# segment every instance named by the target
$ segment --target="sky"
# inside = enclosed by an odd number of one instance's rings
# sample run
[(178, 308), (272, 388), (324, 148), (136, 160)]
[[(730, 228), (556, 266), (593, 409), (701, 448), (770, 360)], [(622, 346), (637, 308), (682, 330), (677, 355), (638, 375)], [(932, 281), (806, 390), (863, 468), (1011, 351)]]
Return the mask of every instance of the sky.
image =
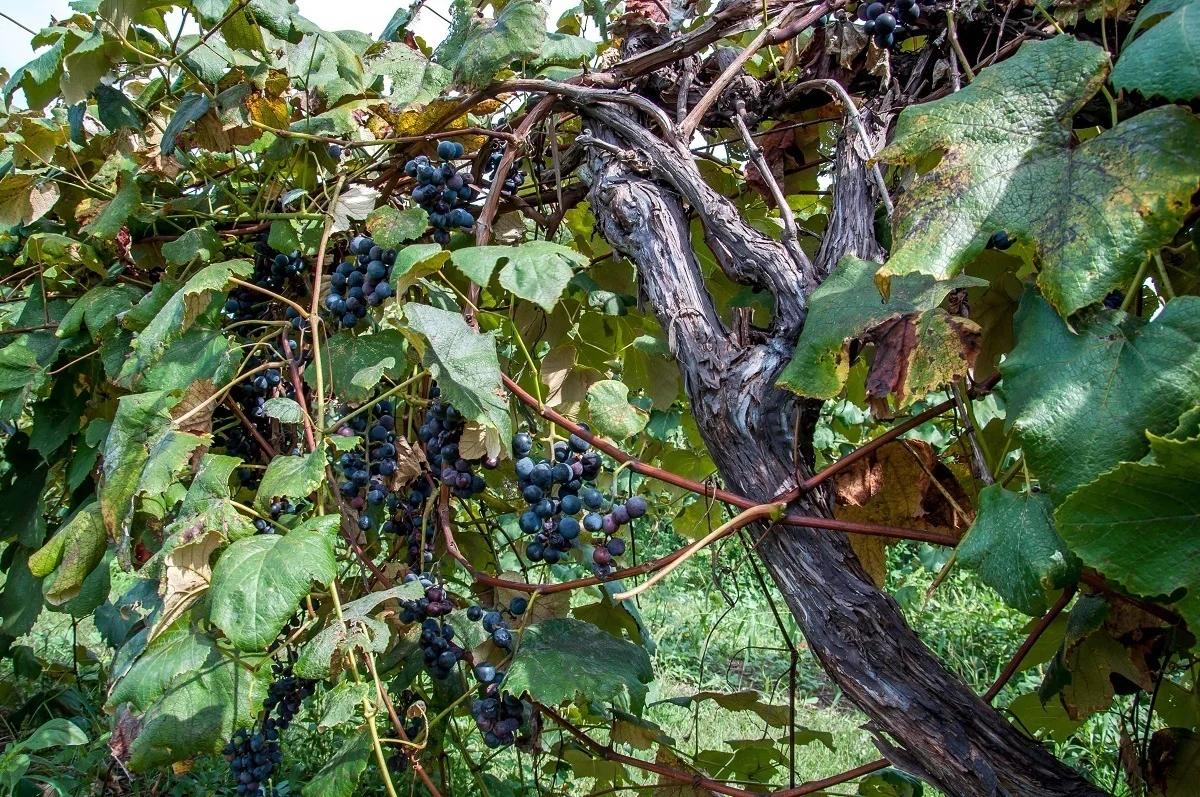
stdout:
[[(326, 30), (356, 29), (378, 36), (401, 3), (395, 0), (298, 0), (299, 12)], [(67, 18), (73, 13), (69, 6), (69, 0), (0, 0), (0, 11), (30, 29), (37, 30), (48, 25), (52, 17), (59, 19)], [(9, 74), (33, 58), (34, 52), (29, 45), (31, 35), (8, 19), (0, 18), (0, 66), (8, 70)], [(444, 37), (447, 26), (433, 11), (446, 15), (451, 0), (430, 0), (418, 18), (415, 28), (417, 34), (433, 45)], [(554, 2), (551, 6), (560, 7), (564, 3)], [(552, 10), (551, 25), (557, 16)], [(173, 20), (178, 25), (178, 11)]]

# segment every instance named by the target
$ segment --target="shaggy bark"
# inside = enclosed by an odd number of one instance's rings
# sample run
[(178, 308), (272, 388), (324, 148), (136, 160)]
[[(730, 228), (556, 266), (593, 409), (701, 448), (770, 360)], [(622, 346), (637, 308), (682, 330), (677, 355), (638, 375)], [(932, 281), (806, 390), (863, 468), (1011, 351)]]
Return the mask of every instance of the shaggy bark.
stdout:
[[(844, 249), (853, 248), (866, 257), (877, 253), (871, 232), (874, 204), (861, 161), (845, 142), (839, 147), (834, 232), (810, 273), (801, 273), (778, 243), (748, 226), (730, 202), (707, 188), (685, 148), (663, 142), (619, 111), (604, 105), (579, 106), (599, 142), (591, 148), (591, 204), (601, 231), (614, 248), (637, 264), (640, 287), (665, 332), (680, 369), (698, 427), (727, 486), (744, 495), (767, 501), (809, 473), (807, 463), (797, 461), (793, 435), (798, 411), (801, 430), (810, 429), (816, 408), (773, 386), (777, 375), (790, 358), (805, 313), (805, 299)], [(845, 692), (871, 718), (878, 745), (891, 761), (953, 795), (1098, 795), (1104, 793), (1027, 739), (948, 671), (906, 625), (891, 597), (875, 587), (855, 558), (845, 535), (824, 531), (777, 527), (760, 546), (762, 557), (822, 666)], [(713, 305), (691, 246), (684, 201), (704, 221), (708, 242), (730, 278), (770, 289), (777, 296), (776, 315), (768, 340), (746, 346), (726, 328)], [(813, 516), (830, 516), (827, 498), (819, 494), (797, 501), (792, 508)]]

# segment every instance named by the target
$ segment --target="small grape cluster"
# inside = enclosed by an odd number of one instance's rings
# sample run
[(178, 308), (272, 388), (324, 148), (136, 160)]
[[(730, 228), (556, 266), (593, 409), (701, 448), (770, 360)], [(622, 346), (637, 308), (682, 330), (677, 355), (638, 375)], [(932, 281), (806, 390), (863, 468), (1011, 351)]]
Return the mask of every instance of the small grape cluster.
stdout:
[(484, 662), (475, 666), (473, 673), (479, 685), (479, 697), (472, 702), (471, 713), (489, 748), (497, 748), (514, 744), (516, 732), (524, 726), (532, 712), (532, 706), (511, 694), (501, 692), (500, 686), (505, 676), (505, 672), (497, 669), (490, 663)]
[(454, 606), (444, 588), (436, 584), (429, 573), (416, 574), (411, 572), (403, 578), (403, 583), (410, 583), (414, 581), (419, 581), (425, 591), (424, 597), (417, 600), (408, 600), (401, 603), (401, 622), (406, 624), (420, 621), (424, 622), (425, 618), (444, 616), (454, 611)]
[(230, 767), (238, 795), (257, 795), (264, 792), (272, 795), (278, 794), (275, 789), (266, 792), (261, 785), (268, 780), (276, 767), (282, 760), (282, 753), (278, 741), (279, 735), (277, 731), (269, 733), (251, 732), (245, 729), (238, 729), (224, 748), (223, 754)]
[(393, 294), (389, 279), (392, 265), (396, 262), (396, 251), (377, 246), (371, 238), (359, 235), (353, 238), (349, 245), (349, 257), (339, 265), (330, 278), (330, 292), (325, 301), (325, 307), (332, 315), (332, 327), (354, 328), (366, 315), (368, 307), (378, 306)]
[[(277, 765), (283, 760), (279, 744), (280, 732), (287, 729), (298, 712), (302, 701), (314, 693), (316, 681), (297, 677), (292, 672), (292, 664), (277, 662), (271, 667), (277, 679), (269, 686), (268, 696), (264, 699), (260, 730), (238, 729), (222, 752), (230, 765), (238, 795), (256, 795), (265, 792), (263, 784), (268, 782)], [(277, 795), (277, 791), (273, 789), (268, 794)]]
[(445, 679), (453, 673), (455, 666), (465, 657), (465, 650), (454, 642), (455, 630), (450, 624), (431, 617), (423, 620), (420, 640), (426, 665), (433, 676), (440, 679)]
[(424, 548), (422, 552), (422, 541), (421, 524), (424, 514), (423, 509), (432, 492), (432, 483), (423, 477), (415, 482), (406, 501), (398, 502), (394, 505), (389, 519), (384, 522), (381, 531), (404, 536), (407, 547), (407, 562), (410, 569), (418, 572), (433, 561), (435, 524), (435, 519), (431, 516), (428, 520), (424, 535)]
[[(502, 194), (512, 194), (516, 192), (524, 182), (526, 175), (524, 171), (518, 169), (514, 170), (510, 170), (505, 179), (501, 189)], [(486, 168), (489, 175), (494, 176), (495, 173), (503, 156), (502, 151), (498, 149), (490, 153)]]
[[(304, 500), (293, 504), (287, 497), (282, 497), (277, 500), (272, 501), (268, 508), (271, 520), (277, 520), (283, 515), (291, 515), (298, 514), (304, 510), (306, 506)], [(258, 533), (274, 533), (273, 528), (267, 520), (261, 517), (255, 519), (253, 524)]]
[(470, 183), (471, 175), (467, 172), (459, 172), (452, 161), (463, 157), (465, 150), (462, 144), (450, 141), (441, 141), (437, 148), (437, 155), (443, 162), (439, 164), (422, 155), (408, 161), (405, 165), (405, 173), (417, 180), (418, 185), (412, 194), (413, 200), (427, 212), (430, 223), (434, 228), (433, 239), (441, 245), (450, 241), (450, 230), (457, 228), (470, 231), (474, 224), (474, 218), (466, 208), (467, 204), (476, 198), (477, 193)]
[[(468, 498), (486, 490), (486, 483), (482, 476), (474, 472), (474, 462), (463, 459), (460, 455), (459, 443), (465, 422), (460, 412), (451, 404), (441, 399), (440, 389), (434, 384), (429, 391), (431, 403), (426, 411), (424, 423), (418, 430), (418, 438), (425, 446), (426, 457), (435, 476), (443, 483), (450, 487), (453, 494), (460, 498)], [(494, 468), (499, 463), (493, 458), (485, 458), (482, 462), (483, 468)]]
[(544, 459), (535, 461), (530, 455), (533, 441), (528, 433), (517, 433), (512, 442), (519, 488), (530, 508), (519, 516), (518, 524), (522, 531), (535, 537), (526, 547), (526, 557), (535, 562), (557, 563), (575, 545), (581, 530), (608, 536), (609, 540), (593, 549), (593, 572), (601, 578), (610, 575), (613, 558), (625, 554), (625, 541), (615, 536), (619, 527), (645, 515), (648, 508), (646, 500), (636, 495), (622, 505), (607, 501), (602, 493), (591, 484), (599, 474), (602, 462), (598, 453), (591, 451), (589, 443), (573, 433), (567, 441), (560, 441), (553, 446), (554, 461)]
[[(352, 507), (360, 512), (369, 506), (380, 506), (387, 502), (393, 506), (398, 502), (391, 494), (384, 480), (392, 476), (397, 469), (394, 407), (390, 401), (381, 401), (372, 408), (370, 421), (363, 415), (357, 415), (339, 429), (339, 433), (348, 436), (355, 432), (367, 435), (369, 459), (357, 450), (343, 453), (338, 461), (344, 480), (341, 484), (341, 493), (348, 499)], [(372, 529), (372, 519), (365, 513), (360, 515), (358, 522), (359, 528), (364, 531)]]
[(916, 23), (921, 14), (920, 5), (914, 0), (895, 0), (890, 8), (878, 0), (872, 2), (861, 2), (857, 9), (857, 19), (862, 23), (864, 33), (873, 37), (876, 45), (884, 49), (890, 48), (898, 39), (902, 38), (906, 28)]
[[(279, 294), (290, 278), (304, 272), (305, 264), (298, 251), (287, 255), (275, 251), (267, 242), (267, 234), (263, 233), (255, 243), (255, 268), (250, 280), (253, 284)], [(230, 292), (224, 308), (226, 314), (235, 320), (250, 320), (264, 318), (270, 301), (265, 295), (248, 288), (240, 287)], [(289, 314), (293, 327), (298, 328), (300, 319)]]

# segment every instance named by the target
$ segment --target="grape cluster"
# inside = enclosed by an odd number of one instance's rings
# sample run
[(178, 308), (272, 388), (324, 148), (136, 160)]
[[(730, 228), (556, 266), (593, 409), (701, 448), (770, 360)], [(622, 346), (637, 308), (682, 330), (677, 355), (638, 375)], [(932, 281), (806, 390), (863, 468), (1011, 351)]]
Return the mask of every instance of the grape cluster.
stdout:
[(1114, 289), (1104, 297), (1102, 304), (1105, 308), (1115, 310), (1119, 309), (1124, 302), (1125, 296), (1123, 292), (1119, 289)]
[[(468, 619), (481, 622), (482, 626), (496, 646), (506, 651), (511, 651), (513, 641), (509, 624), (498, 611), (492, 611), (484, 612), (480, 606), (473, 606), (468, 609), (467, 614)], [(522, 605), (522, 614), (525, 609)]]
[(505, 676), (504, 671), (496, 669), (492, 664), (485, 662), (475, 666), (473, 673), (479, 685), (479, 697), (473, 701), (471, 711), (478, 728), (483, 734), (485, 743), (490, 749), (514, 744), (516, 732), (524, 726), (532, 712), (532, 706), (511, 694), (501, 692), (500, 686)]
[(1011, 238), (1005, 230), (999, 230), (991, 235), (986, 245), (986, 248), (993, 248), (999, 250), (1007, 250), (1015, 243), (1015, 239)]
[[(301, 501), (295, 504), (285, 497), (272, 502), (268, 508), (271, 519), (276, 521), (283, 515), (300, 514), (306, 507), (305, 502)], [(273, 527), (265, 518), (256, 518), (253, 524), (258, 533), (274, 533)]]
[(420, 621), (424, 622), (427, 618), (447, 615), (454, 611), (454, 606), (444, 588), (436, 584), (428, 573), (417, 574), (409, 573), (403, 578), (403, 583), (410, 583), (414, 581), (419, 581), (425, 591), (424, 597), (417, 600), (410, 600), (401, 602), (401, 622), (406, 624)]
[[(474, 462), (463, 459), (459, 451), (459, 441), (465, 425), (462, 415), (453, 405), (442, 400), (439, 388), (434, 384), (429, 391), (431, 403), (426, 412), (424, 423), (418, 430), (418, 438), (425, 446), (426, 457), (436, 478), (451, 488), (453, 494), (460, 498), (469, 498), (484, 491), (487, 485), (482, 476), (474, 472)], [(494, 468), (499, 463), (493, 458), (485, 458), (482, 462), (483, 468)]]
[[(267, 234), (263, 233), (255, 243), (255, 269), (249, 282), (276, 293), (282, 293), (290, 277), (296, 276), (304, 272), (305, 264), (298, 251), (287, 255), (275, 251), (267, 242)], [(235, 320), (264, 319), (270, 300), (266, 296), (249, 288), (240, 287), (230, 292), (224, 308), (226, 314)], [(293, 310), (288, 316), (295, 328), (300, 328), (298, 313)]]
[(920, 17), (921, 9), (915, 0), (895, 0), (890, 8), (878, 0), (872, 2), (861, 2), (857, 9), (857, 18), (862, 23), (864, 33), (873, 37), (876, 45), (881, 48), (889, 48), (899, 39), (903, 37), (906, 27), (915, 24)]
[(620, 527), (644, 515), (648, 508), (646, 500), (636, 495), (623, 504), (607, 501), (604, 495), (591, 484), (599, 474), (602, 462), (599, 454), (590, 450), (589, 442), (573, 433), (567, 441), (560, 441), (553, 446), (553, 461), (547, 459), (535, 460), (530, 456), (533, 441), (528, 433), (517, 433), (512, 442), (518, 486), (530, 508), (519, 516), (518, 524), (522, 531), (534, 538), (526, 547), (526, 555), (531, 561), (555, 564), (575, 545), (582, 529), (594, 535), (604, 534), (610, 539), (592, 549), (593, 571), (599, 578), (611, 575), (613, 558), (625, 554), (625, 541), (615, 535)]
[[(432, 485), (429, 480), (422, 478), (415, 482), (406, 501), (397, 501), (391, 508), (390, 518), (385, 521), (381, 529), (385, 533), (390, 533), (404, 536), (407, 547), (407, 562), (410, 569), (418, 572), (433, 561), (435, 522), (435, 518), (431, 515), (428, 520), (423, 536), (421, 530), (425, 504), (432, 492)], [(422, 549), (422, 536), (425, 545)]]
[(405, 173), (415, 178), (418, 184), (412, 194), (413, 200), (428, 213), (430, 223), (434, 228), (433, 239), (440, 244), (447, 244), (450, 239), (450, 230), (457, 228), (468, 230), (474, 226), (474, 218), (465, 206), (477, 197), (468, 172), (459, 172), (452, 161), (463, 157), (465, 150), (462, 144), (450, 141), (442, 141), (437, 148), (437, 155), (443, 162), (439, 164), (422, 155), (408, 161), (405, 165)]
[(283, 759), (279, 744), (280, 732), (287, 729), (298, 712), (302, 701), (314, 693), (316, 681), (300, 678), (292, 674), (292, 664), (276, 662), (272, 667), (276, 679), (271, 685), (264, 701), (260, 730), (238, 729), (223, 750), (226, 761), (230, 764), (238, 795), (277, 794), (276, 790), (267, 791), (262, 787), (269, 779), (275, 768)]
[(465, 657), (465, 650), (454, 642), (455, 629), (443, 621), (431, 617), (423, 620), (420, 641), (423, 650), (424, 660), (431, 674), (440, 679), (445, 679), (452, 674), (457, 663)]
[(354, 328), (366, 315), (368, 307), (378, 306), (393, 294), (389, 279), (391, 268), (396, 258), (396, 251), (377, 246), (371, 238), (359, 235), (353, 238), (349, 245), (349, 257), (339, 265), (330, 278), (330, 292), (325, 301), (325, 308), (331, 313), (334, 327)]
[[(510, 170), (505, 179), (501, 189), (502, 194), (514, 194), (524, 182), (526, 176), (523, 170)], [(494, 177), (496, 171), (503, 156), (502, 151), (498, 149), (490, 153), (486, 169), (489, 175)]]
[[(367, 435), (369, 459), (358, 451), (344, 452), (337, 462), (343, 477), (340, 489), (355, 510), (362, 512), (365, 508), (383, 505), (385, 501), (394, 507), (398, 502), (390, 493), (384, 480), (390, 478), (397, 470), (394, 408), (390, 401), (381, 401), (372, 408), (369, 422), (365, 414), (357, 415), (339, 429), (339, 433), (348, 436), (357, 433)], [(359, 528), (365, 532), (372, 527), (371, 517), (364, 512), (358, 519)]]

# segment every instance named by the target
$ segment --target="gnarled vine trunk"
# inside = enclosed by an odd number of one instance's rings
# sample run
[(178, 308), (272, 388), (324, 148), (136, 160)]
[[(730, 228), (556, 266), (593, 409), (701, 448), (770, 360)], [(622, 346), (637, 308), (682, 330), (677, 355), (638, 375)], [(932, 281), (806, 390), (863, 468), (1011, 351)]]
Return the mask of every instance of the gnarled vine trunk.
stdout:
[[(789, 360), (804, 319), (806, 298), (844, 252), (877, 257), (872, 228), (874, 202), (862, 163), (845, 137), (839, 145), (833, 218), (818, 260), (807, 272), (789, 258), (780, 244), (747, 226), (734, 207), (704, 184), (685, 147), (660, 138), (611, 105), (579, 106), (600, 143), (591, 147), (591, 206), (606, 240), (638, 266), (640, 288), (661, 325), (680, 367), (695, 419), (720, 473), (730, 490), (766, 502), (809, 474), (804, 458), (795, 454), (809, 446), (816, 407), (774, 387), (775, 378)], [(891, 597), (876, 588), (856, 559), (845, 536), (829, 531), (777, 526), (760, 544), (761, 556), (815, 654), (834, 681), (870, 717), (878, 746), (894, 764), (921, 777), (951, 795), (1096, 795), (1104, 793), (1022, 734), (942, 666), (904, 621)], [(685, 203), (705, 225), (706, 240), (731, 279), (771, 290), (777, 301), (771, 329), (749, 342), (731, 333), (716, 312), (691, 246)], [(814, 494), (796, 502), (792, 509), (813, 516), (830, 516), (828, 497)]]

